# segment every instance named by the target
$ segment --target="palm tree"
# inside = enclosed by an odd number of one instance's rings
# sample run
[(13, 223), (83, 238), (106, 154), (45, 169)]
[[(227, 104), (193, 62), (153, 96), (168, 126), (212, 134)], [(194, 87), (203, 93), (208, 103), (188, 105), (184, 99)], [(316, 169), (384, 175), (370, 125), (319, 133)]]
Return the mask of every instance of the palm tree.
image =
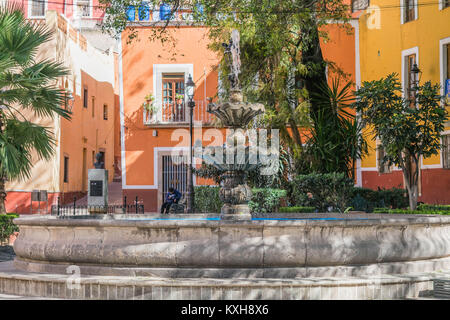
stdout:
[(348, 82), (341, 87), (339, 77), (333, 79), (331, 85), (327, 83), (322, 83), (318, 85), (317, 93), (312, 95), (311, 99), (313, 104), (317, 107), (316, 113), (311, 115), (313, 124), (311, 130), (309, 138), (306, 145), (305, 158), (309, 166), (306, 171), (326, 173), (337, 172), (343, 172), (350, 178), (354, 179), (356, 161), (365, 156), (368, 152), (368, 146), (362, 130), (363, 128), (361, 123), (353, 114), (349, 112), (355, 99), (351, 90), (352, 82)]
[(64, 104), (66, 97), (66, 92), (58, 87), (57, 82), (58, 78), (68, 74), (67, 70), (59, 63), (47, 60), (36, 61), (36, 56), (40, 45), (50, 40), (53, 34), (45, 25), (38, 25), (26, 20), (21, 8), (14, 4), (0, 5), (0, 214), (6, 213), (5, 202), (6, 196), (5, 183), (9, 180), (30, 178), (32, 165), (32, 152), (36, 153), (39, 159), (49, 159), (53, 154), (54, 140), (49, 129), (31, 122), (20, 111), (27, 110), (37, 117), (48, 117), (61, 116), (70, 120), (70, 112), (60, 107)]

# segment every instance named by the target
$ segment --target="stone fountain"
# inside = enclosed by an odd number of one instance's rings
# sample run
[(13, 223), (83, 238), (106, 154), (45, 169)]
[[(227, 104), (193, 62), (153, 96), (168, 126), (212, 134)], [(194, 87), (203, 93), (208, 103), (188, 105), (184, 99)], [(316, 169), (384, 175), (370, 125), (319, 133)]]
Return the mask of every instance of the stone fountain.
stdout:
[(264, 113), (264, 106), (259, 103), (252, 103), (244, 102), (241, 88), (239, 83), (240, 65), (240, 51), (239, 42), (240, 38), (238, 30), (233, 30), (229, 44), (223, 44), (226, 49), (225, 53), (230, 63), (230, 73), (229, 77), (231, 89), (229, 101), (223, 101), (216, 104), (211, 102), (208, 106), (208, 112), (213, 114), (219, 118), (225, 127), (233, 129), (227, 137), (227, 142), (220, 152), (221, 156), (217, 157), (217, 148), (213, 148), (209, 153), (211, 156), (207, 155), (203, 157), (207, 162), (223, 172), (221, 188), (219, 194), (220, 198), (224, 203), (221, 211), (222, 219), (243, 220), (250, 220), (251, 216), (248, 204), (252, 196), (252, 192), (246, 182), (247, 172), (256, 169), (257, 165), (252, 159), (257, 159), (256, 155), (252, 153), (248, 145), (244, 147), (237, 145), (238, 141), (245, 136), (242, 129), (246, 127), (255, 116)]
[(228, 52), (232, 59), (230, 79), (232, 86), (230, 101), (209, 105), (209, 111), (221, 119), (225, 126), (235, 129), (227, 138), (227, 145), (203, 157), (223, 172), (220, 196), (224, 203), (220, 216), (209, 214), (160, 216), (153, 214), (94, 214), (83, 216), (41, 216), (21, 217), (13, 221), (20, 227), (20, 233), (14, 244), (15, 257), (14, 264), (0, 265), (0, 293), (83, 299), (285, 299), (328, 299), (332, 298), (387, 299), (418, 296), (421, 292), (430, 289), (434, 278), (450, 272), (450, 217), (425, 215), (355, 214), (348, 215), (325, 213), (269, 215), (246, 220), (250, 217), (248, 205), (252, 193), (246, 183), (246, 173), (257, 166), (252, 159), (252, 149), (248, 145), (234, 146), (233, 142), (242, 138), (242, 128), (254, 117), (264, 111), (263, 105), (244, 103), (238, 80), (240, 70), (239, 55), (239, 34), (234, 30)]

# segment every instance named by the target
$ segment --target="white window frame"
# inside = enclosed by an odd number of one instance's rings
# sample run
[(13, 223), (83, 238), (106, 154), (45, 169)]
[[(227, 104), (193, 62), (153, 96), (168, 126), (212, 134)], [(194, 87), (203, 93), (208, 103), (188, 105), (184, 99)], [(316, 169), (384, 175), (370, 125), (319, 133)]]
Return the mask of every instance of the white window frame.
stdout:
[(401, 79), (403, 95), (403, 98), (406, 98), (406, 89), (408, 85), (406, 82), (408, 80), (407, 71), (407, 67), (406, 58), (411, 55), (414, 54), (416, 55), (416, 63), (419, 67), (420, 66), (419, 53), (419, 47), (418, 46), (405, 50), (402, 51), (402, 55), (401, 60), (402, 58), (401, 65), (401, 75), (402, 79)]
[[(92, 0), (75, 0), (77, 1), (73, 1), (73, 7), (74, 17), (79, 17), (82, 19), (86, 19), (93, 18), (93, 5)], [(81, 16), (83, 15), (78, 16), (79, 13), (78, 8), (78, 4), (79, 2), (83, 2), (81, 3), (88, 2), (89, 4), (89, 11), (90, 15), (88, 16)]]
[[(408, 23), (405, 20), (405, 15), (406, 1), (409, 1), (407, 0), (400, 0), (401, 21), (401, 25), (402, 24)], [(414, 0), (415, 18), (413, 21), (414, 21), (418, 20), (419, 16), (418, 15), (418, 5), (417, 0)], [(410, 22), (412, 21), (407, 21)]]
[(447, 8), (450, 8), (450, 6), (448, 7), (444, 7), (444, 1), (446, 0), (439, 0), (439, 10), (443, 10)]
[[(438, 168), (444, 168), (444, 162), (442, 148), (439, 153), (440, 153), (440, 164)], [(440, 134), (442, 135), (449, 135), (450, 137), (450, 130), (445, 130), (445, 131)], [(441, 137), (440, 142), (442, 146), (443, 142), (442, 138)]]
[[(156, 105), (160, 107), (157, 114), (157, 119), (162, 119), (162, 111), (161, 107), (162, 103), (162, 78), (163, 73), (184, 73), (185, 79), (185, 83), (187, 82), (189, 75), (192, 75), (192, 78), (195, 79), (194, 74), (194, 69), (193, 64), (153, 64), (153, 93), (155, 97), (155, 101)], [(187, 99), (187, 91), (184, 98)]]
[(28, 18), (31, 19), (45, 19), (45, 15), (47, 11), (48, 7), (48, 2), (47, 0), (43, 0), (44, 2), (44, 14), (41, 16), (33, 16), (32, 13), (32, 8), (34, 0), (29, 0), (28, 3)]
[(444, 46), (449, 45), (450, 45), (450, 37), (446, 37), (448, 38), (441, 39), (439, 42), (440, 61), (440, 65), (441, 93), (442, 97), (444, 94), (445, 76), (444, 74), (447, 69), (447, 52), (448, 51), (444, 50)]
[(388, 168), (389, 172), (382, 172), (380, 171), (382, 158), (381, 160), (379, 157), (379, 149), (380, 147), (384, 149), (383, 145), (382, 145), (381, 141), (377, 136), (376, 141), (376, 147), (375, 151), (376, 155), (376, 167), (378, 174), (389, 174), (393, 172), (394, 166), (392, 165), (391, 164)]

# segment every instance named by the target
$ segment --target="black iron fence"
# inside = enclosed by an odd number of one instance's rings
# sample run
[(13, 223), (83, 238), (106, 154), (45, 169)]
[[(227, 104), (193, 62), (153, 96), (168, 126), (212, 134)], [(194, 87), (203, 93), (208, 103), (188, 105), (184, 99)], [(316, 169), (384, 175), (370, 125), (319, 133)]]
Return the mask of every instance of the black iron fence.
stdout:
[(73, 203), (69, 204), (61, 205), (60, 202), (60, 198), (58, 197), (57, 205), (51, 205), (51, 215), (64, 216), (84, 215), (95, 214), (145, 214), (144, 206), (142, 200), (138, 200), (138, 197), (133, 201), (131, 203), (127, 203), (127, 197), (124, 197), (122, 205), (93, 206), (91, 205), (76, 205), (77, 198), (74, 196)]

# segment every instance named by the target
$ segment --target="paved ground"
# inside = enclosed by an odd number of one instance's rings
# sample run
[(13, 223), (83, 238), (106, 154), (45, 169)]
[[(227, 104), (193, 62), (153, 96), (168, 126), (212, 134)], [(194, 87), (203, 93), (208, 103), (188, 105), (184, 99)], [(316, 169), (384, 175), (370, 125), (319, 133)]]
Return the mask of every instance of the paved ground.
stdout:
[(63, 300), (61, 299), (50, 298), (44, 297), (33, 297), (21, 296), (2, 294), (0, 292), (0, 300)]

